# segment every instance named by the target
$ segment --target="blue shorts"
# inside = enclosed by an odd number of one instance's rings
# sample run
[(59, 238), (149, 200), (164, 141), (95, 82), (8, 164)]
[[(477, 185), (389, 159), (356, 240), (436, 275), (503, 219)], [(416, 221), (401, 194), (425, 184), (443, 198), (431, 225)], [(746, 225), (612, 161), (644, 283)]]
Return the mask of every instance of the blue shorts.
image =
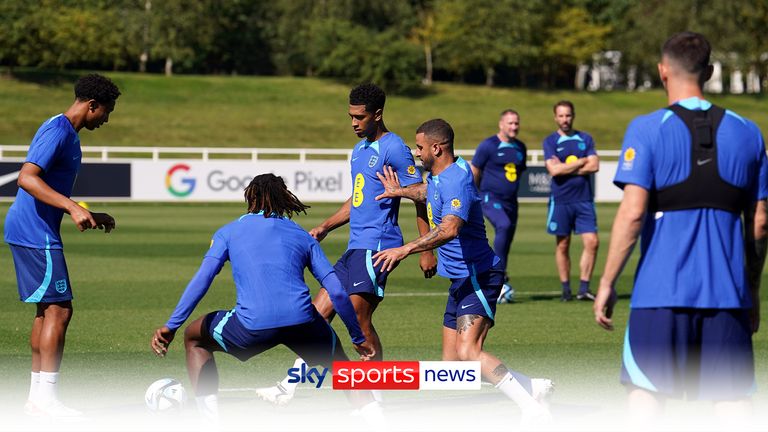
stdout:
[(547, 222), (547, 233), (559, 236), (569, 236), (573, 230), (576, 234), (591, 233), (597, 233), (597, 228), (595, 205), (593, 201), (583, 201), (560, 204), (556, 204), (554, 200), (550, 198)]
[(69, 277), (64, 255), (62, 249), (41, 249), (31, 248), (15, 245), (9, 245), (12, 253), (16, 274), (20, 301), (31, 303), (52, 303), (69, 301), (73, 299)]
[(314, 365), (320, 364), (331, 369), (333, 361), (343, 361), (348, 359), (338, 341), (338, 337), (333, 329), (313, 307), (313, 317), (309, 322), (297, 325), (258, 330), (249, 330), (242, 325), (234, 309), (229, 311), (223, 310), (209, 313), (204, 319), (203, 327), (224, 351), (240, 360), (245, 361), (280, 344), (285, 345), (309, 364)]
[(444, 315), (443, 326), (456, 330), (456, 321), (459, 316), (473, 314), (489, 318), (493, 322), (495, 318), (496, 305), (505, 277), (504, 271), (498, 263), (490, 269), (479, 274), (474, 274), (474, 270), (471, 276), (463, 278), (451, 279), (452, 283), (449, 289), (448, 298)]
[(335, 273), (348, 294), (353, 294), (366, 293), (371, 294), (381, 299), (384, 297), (384, 291), (389, 272), (381, 270), (381, 265), (374, 267), (372, 257), (377, 251), (361, 249), (349, 249), (341, 256), (334, 266)]
[(750, 396), (755, 390), (754, 362), (749, 315), (746, 309), (714, 309), (660, 308), (656, 309), (631, 309), (624, 345), (621, 380), (625, 385), (634, 386), (671, 397), (701, 400), (735, 400)]

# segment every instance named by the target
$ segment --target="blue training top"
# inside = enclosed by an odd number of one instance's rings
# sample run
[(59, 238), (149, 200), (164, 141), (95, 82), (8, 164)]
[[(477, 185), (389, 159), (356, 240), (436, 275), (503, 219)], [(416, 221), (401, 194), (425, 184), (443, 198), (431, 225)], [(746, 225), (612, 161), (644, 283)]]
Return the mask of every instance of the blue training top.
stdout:
[(351, 158), (351, 172), (353, 183), (353, 191), (350, 214), (350, 236), (348, 249), (361, 249), (380, 250), (403, 245), (402, 233), (398, 224), (399, 198), (387, 198), (376, 202), (375, 197), (384, 193), (384, 187), (376, 175), (386, 164), (395, 170), (403, 187), (422, 182), (422, 176), (414, 161), (411, 151), (400, 137), (391, 132), (387, 132), (378, 141), (370, 142), (364, 139), (354, 146)]
[(226, 261), (230, 260), (237, 294), (236, 313), (243, 326), (250, 330), (259, 330), (303, 324), (310, 321), (313, 316), (310, 292), (304, 280), (304, 269), (308, 267), (314, 277), (328, 289), (335, 309), (347, 326), (353, 339), (363, 340), (354, 310), (318, 242), (297, 224), (289, 219), (275, 216), (265, 217), (263, 213), (248, 213), (219, 229), (214, 235), (199, 271), (188, 285), (166, 326), (173, 330), (179, 328), (192, 312), (207, 291), (213, 279), (219, 272)]
[(458, 278), (470, 276), (473, 266), (476, 273), (484, 272), (493, 266), (499, 259), (490, 248), (486, 234), (480, 198), (474, 184), (472, 172), (464, 159), (458, 156), (457, 160), (438, 175), (427, 174), (427, 211), (431, 229), (440, 224), (445, 216), (454, 215), (462, 219), (464, 223), (457, 237), (438, 248), (438, 274), (448, 278)]
[[(544, 158), (547, 160), (556, 155), (560, 162), (567, 163), (574, 159), (597, 155), (594, 142), (590, 135), (581, 131), (575, 131), (572, 135), (566, 136), (560, 135), (557, 131), (546, 137), (543, 143)], [(571, 174), (552, 177), (551, 184), (551, 197), (557, 204), (593, 200), (593, 193), (589, 175), (581, 175)]]
[(516, 202), (522, 172), (526, 170), (527, 147), (522, 141), (516, 139), (511, 143), (501, 141), (497, 134), (485, 139), (479, 144), (471, 161), (472, 165), (481, 170), (480, 191), (484, 197), (489, 194), (500, 199)]
[[(82, 155), (78, 135), (70, 122), (62, 113), (45, 121), (38, 130), (31, 143), (25, 162), (33, 163), (42, 169), (41, 178), (49, 187), (66, 197), (70, 197), (77, 174), (80, 168)], [(4, 227), (4, 239), (6, 243), (37, 249), (63, 249), (60, 234), (60, 228), (64, 211), (41, 202), (21, 188), (19, 188), (14, 202), (8, 210)]]
[[(699, 308), (750, 308), (751, 302), (745, 270), (742, 215), (718, 209), (703, 208), (698, 209), (658, 212), (646, 216), (641, 236), (641, 257), (636, 274), (631, 304), (633, 308), (680, 307)], [(630, 183), (648, 190), (664, 188), (684, 181), (690, 173), (691, 149), (690, 133), (683, 121), (667, 108), (633, 119), (626, 132), (619, 164), (614, 182), (621, 188)], [(768, 197), (768, 170), (763, 139), (759, 128), (752, 122), (727, 110), (717, 132), (717, 159), (719, 175), (725, 181), (737, 187), (749, 190), (754, 201)], [(684, 108), (694, 110), (711, 108), (710, 102), (696, 98), (690, 98), (677, 102)]]

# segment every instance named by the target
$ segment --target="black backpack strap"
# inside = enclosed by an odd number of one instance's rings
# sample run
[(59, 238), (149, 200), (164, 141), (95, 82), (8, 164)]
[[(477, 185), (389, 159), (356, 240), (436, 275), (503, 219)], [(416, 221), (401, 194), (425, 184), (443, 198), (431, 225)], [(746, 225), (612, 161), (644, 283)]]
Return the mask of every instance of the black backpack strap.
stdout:
[(720, 176), (718, 169), (718, 151), (717, 132), (725, 114), (725, 110), (713, 104), (708, 110), (689, 110), (676, 104), (667, 108), (681, 119), (690, 133), (690, 159), (681, 163), (689, 163), (691, 173), (684, 181), (658, 190), (651, 190), (649, 205), (650, 211), (665, 211), (704, 208), (715, 208), (738, 213), (744, 209), (748, 200), (747, 191), (736, 187), (724, 181)]

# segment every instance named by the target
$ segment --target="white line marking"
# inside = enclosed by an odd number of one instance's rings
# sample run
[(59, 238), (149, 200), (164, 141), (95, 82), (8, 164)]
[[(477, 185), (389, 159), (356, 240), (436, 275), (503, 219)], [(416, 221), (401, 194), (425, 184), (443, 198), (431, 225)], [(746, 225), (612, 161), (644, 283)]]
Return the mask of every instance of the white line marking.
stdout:
[[(394, 293), (386, 293), (384, 297), (443, 297), (447, 295), (447, 291), (438, 293), (434, 292), (421, 292), (423, 293), (415, 292), (408, 292), (402, 293), (398, 292)], [(556, 295), (560, 295), (562, 291), (544, 291), (526, 292), (516, 291), (515, 296), (532, 296), (543, 295), (547, 296)]]

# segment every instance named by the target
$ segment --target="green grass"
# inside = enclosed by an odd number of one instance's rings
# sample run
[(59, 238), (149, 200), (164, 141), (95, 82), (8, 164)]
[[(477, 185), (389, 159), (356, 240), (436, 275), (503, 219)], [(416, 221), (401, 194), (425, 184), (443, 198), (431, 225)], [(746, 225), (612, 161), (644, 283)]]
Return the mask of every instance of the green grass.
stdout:
[[(166, 321), (188, 280), (193, 276), (215, 229), (242, 214), (242, 205), (226, 204), (207, 205), (135, 204), (104, 203), (91, 205), (96, 210), (109, 212), (117, 218), (117, 230), (107, 236), (99, 232), (79, 233), (66, 218), (62, 230), (75, 298), (75, 314), (69, 331), (63, 368), (65, 396), (85, 388), (89, 393), (80, 396), (85, 406), (104, 406), (105, 398), (117, 398), (127, 404), (137, 404), (148, 383), (165, 375), (186, 379), (182, 344), (175, 342), (167, 359), (156, 359), (147, 346), (152, 330)], [(557, 402), (565, 405), (592, 403), (596, 400), (622, 400), (624, 392), (618, 381), (623, 333), (628, 311), (628, 296), (637, 255), (633, 256), (617, 287), (622, 298), (616, 312), (617, 331), (606, 332), (595, 326), (590, 303), (560, 303), (554, 261), (554, 240), (544, 232), (545, 205), (522, 204), (519, 226), (509, 259), (511, 280), (519, 294), (517, 304), (498, 306), (497, 324), (491, 331), (486, 347), (515, 369), (536, 376), (549, 376), (558, 382)], [(374, 317), (388, 359), (437, 360), (441, 354), (441, 326), (448, 281), (438, 277), (424, 281), (414, 256), (398, 267), (389, 280), (385, 299)], [(0, 401), (11, 407), (19, 405), (25, 396), (29, 366), (28, 332), (35, 309), (18, 301), (12, 261), (8, 247), (1, 247), (0, 254), (0, 375), (3, 385)], [(243, 364), (222, 354), (217, 357), (224, 388), (267, 385), (282, 377), (294, 356), (281, 346)], [(228, 264), (194, 313), (193, 318), (212, 310), (231, 308), (235, 299), (231, 276)], [(768, 386), (768, 332), (764, 329), (754, 337), (758, 372), (758, 388)], [(598, 205), (601, 244), (596, 275), (601, 273), (609, 238), (608, 233), (616, 208), (612, 205)], [(333, 232), (321, 245), (332, 262), (345, 251), (349, 231), (343, 228)], [(318, 204), (296, 221), (308, 229), (335, 211), (336, 204)], [(404, 204), (400, 220), (407, 240), (416, 236), (412, 205)], [(338, 319), (333, 324), (351, 355), (347, 334)], [(577, 240), (571, 253), (575, 263), (581, 251)], [(9, 204), (0, 204), (0, 222), (4, 219)], [(318, 286), (310, 276), (306, 277), (314, 291)], [(408, 293), (435, 295), (403, 296)]]
[[(109, 73), (124, 92), (108, 125), (94, 133), (82, 133), (83, 145), (150, 146), (251, 147), (348, 148), (356, 141), (347, 114), (347, 97), (350, 86), (328, 80), (284, 77), (161, 76), (129, 73)], [(455, 128), (458, 148), (473, 149), (481, 140), (497, 131), (498, 112), (509, 107), (517, 109), (522, 117), (521, 140), (538, 149), (543, 138), (554, 130), (551, 107), (559, 99), (570, 99), (575, 103), (578, 113), (576, 127), (594, 134), (598, 149), (619, 149), (626, 126), (632, 118), (664, 106), (667, 100), (661, 89), (637, 94), (624, 92), (600, 93), (487, 88), (480, 86), (439, 83), (426, 96), (416, 97), (389, 96), (385, 115), (387, 126), (412, 144), (414, 131), (422, 121), (436, 117), (446, 118)], [(23, 79), (0, 78), (0, 144), (27, 145), (43, 120), (66, 109), (72, 101), (72, 86), (75, 75), (58, 76), (34, 71), (23, 71), (19, 74)], [(712, 100), (754, 120), (764, 130), (768, 130), (768, 112), (764, 108), (764, 98), (757, 96), (713, 96)]]

